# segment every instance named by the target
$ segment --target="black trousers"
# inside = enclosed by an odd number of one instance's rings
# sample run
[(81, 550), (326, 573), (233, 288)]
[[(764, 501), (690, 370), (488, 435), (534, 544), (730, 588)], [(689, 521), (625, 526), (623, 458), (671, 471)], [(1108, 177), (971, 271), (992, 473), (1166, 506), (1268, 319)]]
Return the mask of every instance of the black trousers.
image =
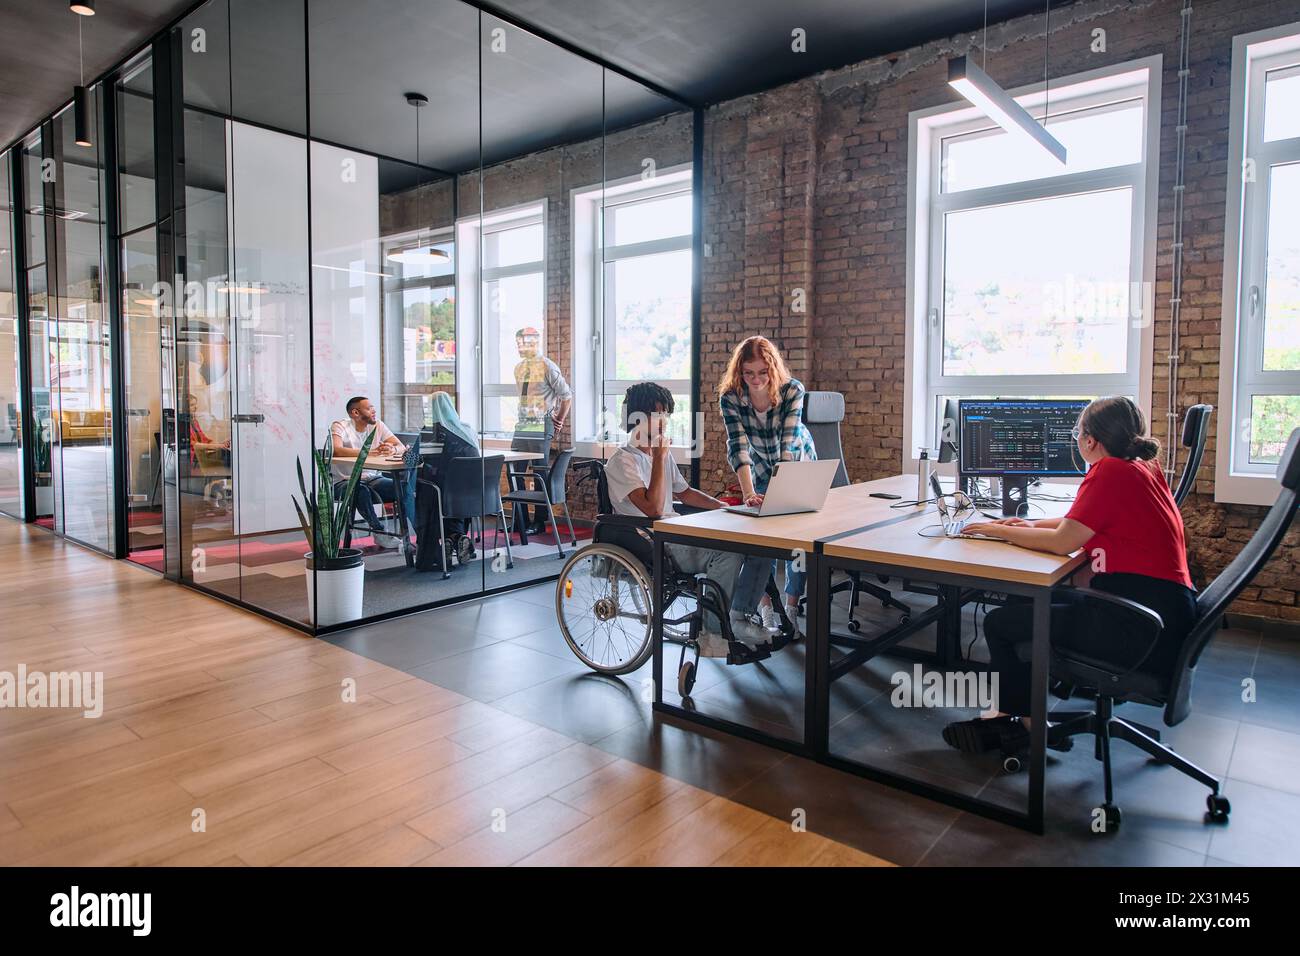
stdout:
[[(1033, 603), (1017, 601), (992, 610), (985, 616), (985, 633), (992, 669), (998, 673), (998, 706), (1001, 711), (1015, 716), (1029, 716), (1030, 708)], [(1088, 586), (1138, 602), (1160, 614), (1165, 626), (1152, 653), (1142, 665), (1142, 670), (1163, 674), (1171, 669), (1183, 640), (1196, 621), (1195, 592), (1175, 582), (1134, 574), (1097, 574)], [(1053, 599), (1051, 611), (1051, 645), (1072, 649), (1103, 660), (1130, 661), (1142, 650), (1134, 645), (1139, 639), (1123, 611), (1083, 601), (1066, 590)]]

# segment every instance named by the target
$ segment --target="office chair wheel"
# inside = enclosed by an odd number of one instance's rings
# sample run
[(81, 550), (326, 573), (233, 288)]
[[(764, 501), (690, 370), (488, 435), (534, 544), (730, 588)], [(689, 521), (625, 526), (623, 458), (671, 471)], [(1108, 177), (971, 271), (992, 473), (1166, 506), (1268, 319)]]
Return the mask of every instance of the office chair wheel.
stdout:
[(1018, 773), (1023, 767), (1023, 763), (1022, 758), (1018, 755), (1008, 755), (1004, 757), (1002, 765), (1004, 771), (1008, 774)]
[(1120, 808), (1116, 805), (1108, 803), (1102, 805), (1101, 809), (1103, 810), (1107, 832), (1119, 827), (1122, 822), (1122, 814)]
[[(652, 653), (652, 619), (651, 584), (640, 561), (628, 551), (615, 545), (596, 543), (583, 548), (568, 559), (560, 573), (555, 598), (556, 616), (564, 638), (576, 656), (592, 670), (609, 675), (624, 675), (641, 667)], [(665, 627), (665, 638), (672, 636)]]
[(848, 627), (850, 631), (855, 633), (861, 630), (861, 624), (855, 619), (851, 618), (848, 622)]
[(696, 664), (691, 661), (686, 661), (680, 666), (678, 674), (678, 692), (680, 697), (685, 698), (689, 697), (696, 680)]
[(1208, 808), (1205, 817), (1207, 823), (1227, 823), (1231, 809), (1230, 800), (1218, 794), (1212, 794), (1207, 797), (1206, 803)]

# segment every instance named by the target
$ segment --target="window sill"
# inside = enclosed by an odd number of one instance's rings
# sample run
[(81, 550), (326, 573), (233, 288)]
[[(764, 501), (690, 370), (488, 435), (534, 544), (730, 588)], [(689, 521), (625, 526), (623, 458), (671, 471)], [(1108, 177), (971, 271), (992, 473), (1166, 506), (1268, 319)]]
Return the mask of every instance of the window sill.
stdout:
[(1216, 503), (1271, 506), (1277, 498), (1281, 487), (1279, 482), (1275, 477), (1267, 475), (1238, 474), (1233, 474), (1216, 476), (1214, 499)]
[[(608, 460), (616, 450), (623, 446), (623, 442), (600, 441), (592, 438), (573, 441), (575, 457)], [(673, 445), (671, 450), (674, 461), (679, 465), (686, 466), (691, 460), (690, 447)]]

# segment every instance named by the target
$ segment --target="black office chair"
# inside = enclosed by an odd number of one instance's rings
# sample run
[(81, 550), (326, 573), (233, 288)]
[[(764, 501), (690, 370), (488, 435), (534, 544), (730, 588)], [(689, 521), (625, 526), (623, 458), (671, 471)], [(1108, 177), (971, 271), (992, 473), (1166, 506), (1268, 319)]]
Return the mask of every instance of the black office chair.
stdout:
[[(542, 455), (540, 459), (534, 461), (510, 462), (506, 467), (511, 492), (528, 491), (529, 474), (536, 474), (545, 482), (550, 466), (550, 455), (554, 438), (554, 422), (549, 416), (543, 421), (541, 429), (517, 429), (512, 436), (511, 450), (527, 452)], [(512, 527), (519, 531), (521, 544), (527, 544), (528, 509), (526, 503), (518, 501), (512, 507)]]
[(448, 465), (446, 475), (440, 476), (441, 488), (437, 495), (440, 525), (448, 518), (467, 519), (471, 528), (476, 521), (479, 527), (478, 539), (486, 542), (483, 524), (484, 515), (493, 515), (497, 521), (495, 542), (504, 533), (506, 541), (507, 568), (514, 568), (500, 489), (501, 479), (504, 467), (504, 455), (453, 458)]
[(1158, 733), (1114, 715), (1114, 705), (1128, 701), (1164, 707), (1163, 722), (1172, 728), (1190, 714), (1192, 685), (1198, 659), (1216, 633), (1225, 611), (1271, 557), (1294, 520), (1300, 495), (1300, 427), (1292, 432), (1276, 473), (1283, 488), (1259, 527), (1234, 560), (1197, 596), (1198, 621), (1183, 641), (1170, 673), (1154, 673), (1141, 668), (1155, 646), (1164, 624), (1157, 613), (1133, 601), (1084, 588), (1085, 602), (1099, 602), (1129, 617), (1140, 638), (1134, 640), (1134, 658), (1123, 662), (1096, 659), (1052, 647), (1051, 675), (1096, 692), (1095, 711), (1052, 713), (1052, 718), (1061, 722), (1049, 729), (1049, 743), (1056, 744), (1080, 733), (1096, 736), (1096, 754), (1103, 764), (1105, 799), (1103, 807), (1109, 829), (1121, 821), (1120, 809), (1114, 804), (1110, 748), (1111, 737), (1128, 741), (1161, 763), (1171, 766), (1211, 788), (1207, 803), (1206, 822), (1226, 822), (1231, 809), (1228, 799), (1220, 794), (1221, 781), (1160, 743)]
[(1188, 409), (1185, 416), (1182, 434), (1182, 443), (1188, 450), (1188, 458), (1184, 470), (1173, 494), (1175, 503), (1180, 506), (1193, 490), (1208, 436), (1213, 406), (1206, 404), (1197, 404)]
[[(567, 507), (565, 488), (568, 469), (573, 453), (572, 448), (560, 452), (550, 467), (512, 476), (512, 485), (518, 488), (502, 496), (502, 500), (513, 505), (532, 505), (539, 509), (546, 508), (552, 530), (556, 537), (557, 552), (560, 558), (565, 557), (553, 508), (556, 505), (565, 505), (571, 545), (576, 545), (576, 536)], [(527, 542), (521, 531), (521, 542)], [(534, 487), (526, 487), (531, 482)]]
[[(845, 413), (844, 397), (840, 392), (808, 391), (805, 396), (803, 420), (812, 435), (818, 457), (822, 459), (839, 458), (840, 464), (832, 483), (832, 488), (849, 484), (840, 435), (840, 425)], [(865, 592), (880, 600), (884, 607), (892, 607), (910, 616), (911, 608), (895, 598), (888, 589), (862, 580), (859, 572), (848, 572), (850, 578), (832, 585), (831, 594), (850, 591), (848, 628), (856, 632), (861, 627), (855, 616), (859, 593)], [(806, 598), (800, 601), (801, 610), (806, 607)]]

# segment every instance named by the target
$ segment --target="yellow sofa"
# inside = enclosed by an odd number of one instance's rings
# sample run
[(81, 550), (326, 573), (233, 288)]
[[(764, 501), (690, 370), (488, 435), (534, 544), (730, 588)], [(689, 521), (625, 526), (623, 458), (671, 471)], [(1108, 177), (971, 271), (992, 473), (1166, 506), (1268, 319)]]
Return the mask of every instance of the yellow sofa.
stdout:
[(106, 411), (84, 411), (62, 410), (60, 414), (60, 437), (62, 442), (66, 444), (81, 442), (108, 442), (111, 429), (111, 413)]

